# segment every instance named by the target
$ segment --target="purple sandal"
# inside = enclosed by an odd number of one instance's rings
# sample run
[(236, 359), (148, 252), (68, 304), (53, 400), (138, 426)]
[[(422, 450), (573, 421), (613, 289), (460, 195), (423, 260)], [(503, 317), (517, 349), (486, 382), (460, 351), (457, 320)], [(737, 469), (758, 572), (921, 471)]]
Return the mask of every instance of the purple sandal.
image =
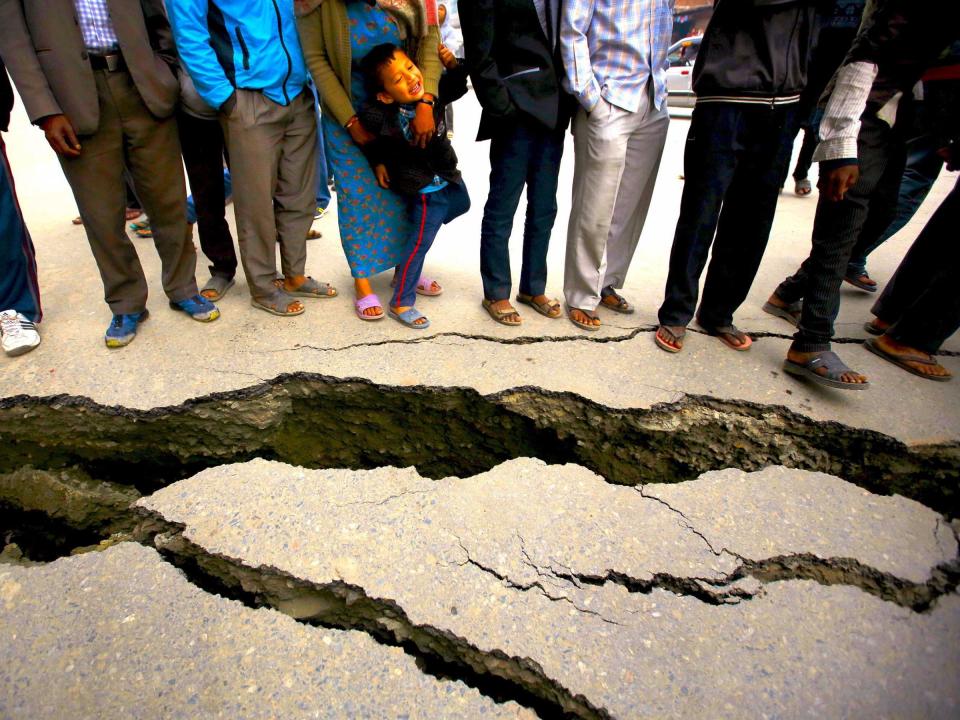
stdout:
[[(374, 321), (384, 319), (383, 307), (381, 302), (375, 293), (371, 293), (355, 300), (355, 312), (360, 319), (366, 321)], [(375, 307), (381, 307), (381, 314), (377, 315), (365, 315), (363, 311)]]

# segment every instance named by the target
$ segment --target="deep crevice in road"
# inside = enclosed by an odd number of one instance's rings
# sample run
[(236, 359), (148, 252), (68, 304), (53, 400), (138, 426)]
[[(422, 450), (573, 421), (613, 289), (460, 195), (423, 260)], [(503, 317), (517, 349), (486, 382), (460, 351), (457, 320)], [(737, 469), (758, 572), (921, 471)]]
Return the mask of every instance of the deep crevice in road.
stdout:
[(538, 458), (550, 464), (576, 463), (619, 485), (692, 480), (707, 471), (731, 467), (749, 471), (773, 465), (827, 472), (879, 494), (900, 493), (951, 517), (960, 517), (960, 443), (908, 446), (889, 436), (836, 423), (815, 421), (783, 407), (694, 396), (644, 409), (609, 408), (574, 394), (522, 387), (484, 396), (469, 388), (401, 387), (380, 385), (367, 381), (298, 374), (282, 376), (246, 389), (194, 399), (180, 405), (143, 411), (100, 405), (84, 398), (59, 396), (47, 398), (17, 397), (0, 400), (0, 476), (25, 468), (56, 471), (73, 467), (90, 477), (147, 493), (210, 467), (259, 457), (311, 468), (370, 469), (383, 466), (414, 467), (425, 477), (469, 476), (484, 472), (507, 460), (522, 457)]

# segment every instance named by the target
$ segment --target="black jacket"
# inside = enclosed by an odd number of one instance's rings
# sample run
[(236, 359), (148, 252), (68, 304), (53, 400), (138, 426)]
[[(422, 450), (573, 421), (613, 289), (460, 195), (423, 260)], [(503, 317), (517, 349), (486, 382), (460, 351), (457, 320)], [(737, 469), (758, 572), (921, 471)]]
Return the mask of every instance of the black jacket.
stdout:
[(439, 98), (433, 108), (436, 130), (427, 147), (422, 149), (413, 145), (404, 137), (397, 117), (399, 110), (397, 103), (388, 105), (380, 102), (375, 102), (364, 107), (358, 115), (359, 122), (376, 138), (361, 148), (373, 168), (382, 163), (386, 166), (390, 181), (390, 190), (407, 195), (415, 195), (437, 176), (459, 185), (463, 181), (457, 166), (457, 157), (448, 138), (444, 117), (444, 106), (466, 94), (466, 69), (461, 65), (455, 69), (446, 71), (441, 77), (439, 88)]
[(699, 101), (706, 99), (752, 102), (795, 101), (806, 84), (809, 64), (823, 19), (831, 9), (832, 2), (823, 0), (717, 0), (713, 14), (702, 41), (693, 72), (693, 89)]
[(0, 130), (7, 132), (11, 114), (14, 104), (14, 95), (4, 63), (0, 58)]
[(946, 48), (960, 37), (960, 0), (878, 0), (876, 8), (866, 20), (845, 60), (845, 64), (861, 61), (875, 63), (878, 67), (878, 73), (868, 98), (867, 111), (877, 111), (898, 92), (909, 93), (926, 69), (933, 65)]
[(524, 119), (534, 122), (547, 130), (563, 131), (568, 123), (576, 101), (562, 89), (561, 80), (564, 72), (559, 50), (559, 26), (562, 3), (558, 0), (545, 0), (550, 9), (552, 28), (540, 17), (532, 0), (460, 0), (458, 8), (464, 40), (464, 52), (476, 95), (483, 109), (477, 140), (485, 140)]

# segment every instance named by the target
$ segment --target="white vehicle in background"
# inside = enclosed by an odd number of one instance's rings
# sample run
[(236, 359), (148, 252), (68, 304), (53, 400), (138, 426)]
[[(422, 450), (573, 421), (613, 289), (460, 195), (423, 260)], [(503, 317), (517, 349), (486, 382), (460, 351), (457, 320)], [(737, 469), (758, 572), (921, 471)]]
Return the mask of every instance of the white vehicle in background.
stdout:
[(668, 51), (667, 60), (669, 64), (667, 71), (667, 88), (669, 105), (675, 107), (692, 107), (695, 103), (695, 95), (692, 89), (692, 76), (693, 66), (702, 40), (702, 36), (683, 38), (669, 47)]

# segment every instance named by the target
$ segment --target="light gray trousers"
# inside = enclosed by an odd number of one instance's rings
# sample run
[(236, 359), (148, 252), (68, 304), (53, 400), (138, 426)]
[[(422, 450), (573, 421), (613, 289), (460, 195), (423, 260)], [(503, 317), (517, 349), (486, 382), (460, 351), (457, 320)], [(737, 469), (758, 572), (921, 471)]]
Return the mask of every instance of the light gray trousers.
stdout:
[(240, 254), (250, 293), (255, 298), (261, 299), (273, 294), (276, 274), (276, 245), (279, 240), (282, 272), (285, 278), (305, 274), (306, 236), (313, 221), (315, 206), (315, 171), (317, 147), (317, 130), (312, 94), (305, 90), (287, 106), (277, 105), (258, 91), (237, 90), (237, 104), (225, 117), (221, 112), (221, 121), (229, 153)]
[(600, 302), (602, 289), (607, 286), (622, 287), (647, 215), (665, 142), (669, 120), (666, 101), (658, 111), (651, 100), (649, 87), (637, 112), (629, 112), (611, 104), (604, 99), (588, 114), (580, 107), (573, 124), (575, 164), (572, 207), (568, 225), (564, 287), (566, 303), (572, 308), (594, 310)]

